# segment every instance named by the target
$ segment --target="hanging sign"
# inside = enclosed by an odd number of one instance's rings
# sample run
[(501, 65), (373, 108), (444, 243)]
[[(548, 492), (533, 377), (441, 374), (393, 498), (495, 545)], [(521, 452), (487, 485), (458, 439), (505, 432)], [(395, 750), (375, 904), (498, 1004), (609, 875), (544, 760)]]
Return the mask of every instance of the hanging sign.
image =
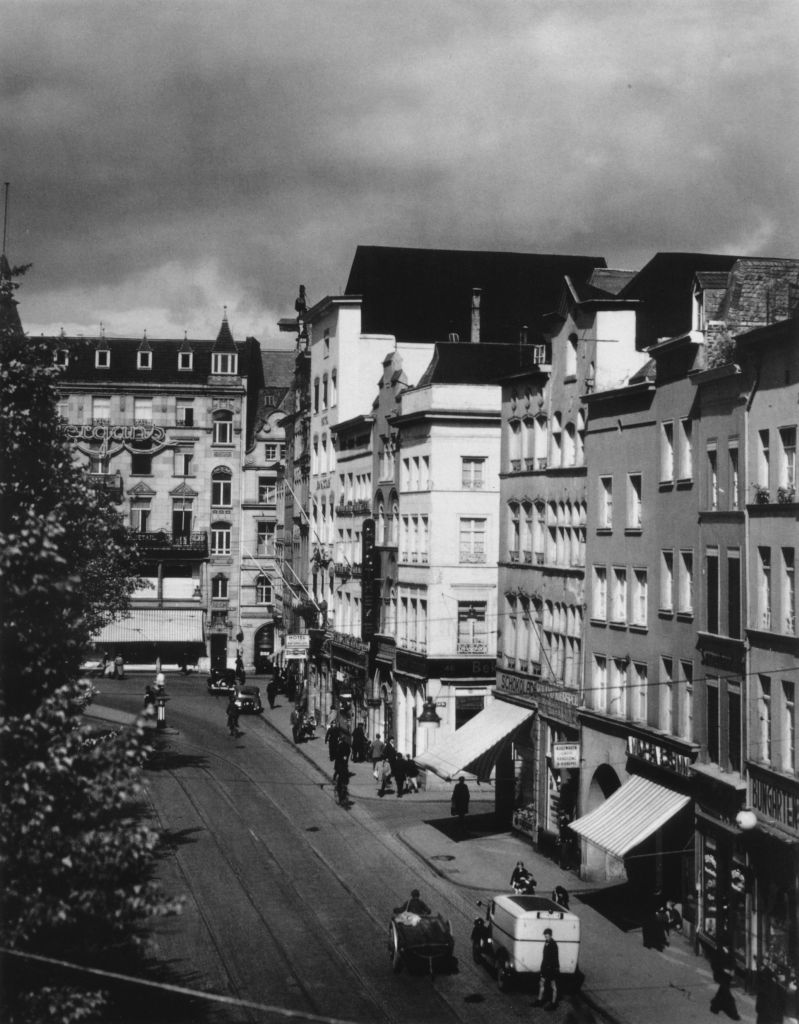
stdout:
[(558, 742), (552, 744), (552, 767), (558, 769), (578, 769), (580, 766), (580, 746), (579, 742)]

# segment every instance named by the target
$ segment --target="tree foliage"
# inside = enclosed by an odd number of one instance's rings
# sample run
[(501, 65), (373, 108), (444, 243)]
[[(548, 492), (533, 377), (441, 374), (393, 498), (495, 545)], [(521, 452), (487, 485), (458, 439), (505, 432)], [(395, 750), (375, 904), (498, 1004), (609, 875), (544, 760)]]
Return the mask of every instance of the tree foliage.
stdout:
[[(92, 685), (79, 679), (79, 668), (92, 633), (127, 607), (139, 564), (134, 542), (111, 503), (89, 486), (84, 470), (73, 462), (71, 449), (56, 409), (57, 368), (48, 344), (24, 337), (17, 315), (12, 274), (3, 256), (0, 279), (0, 637), (2, 645), (0, 727), (0, 872), (3, 880), (0, 939), (3, 946), (95, 966), (137, 946), (137, 925), (154, 914), (176, 909), (152, 884), (151, 873), (159, 837), (141, 815), (141, 767), (148, 753), (143, 723), (97, 736), (88, 731), (81, 712), (92, 696)], [(28, 991), (25, 970), (12, 970), (4, 969), (5, 1021), (57, 1020), (65, 1024), (95, 1015), (103, 995), (70, 982)]]

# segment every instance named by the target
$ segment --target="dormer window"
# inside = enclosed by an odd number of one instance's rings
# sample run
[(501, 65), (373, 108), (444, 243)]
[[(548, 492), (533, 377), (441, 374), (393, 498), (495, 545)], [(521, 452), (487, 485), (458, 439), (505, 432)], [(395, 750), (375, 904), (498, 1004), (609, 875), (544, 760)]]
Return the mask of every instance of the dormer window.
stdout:
[(69, 365), (69, 354), (67, 349), (57, 349), (54, 355), (54, 359), (55, 365), (65, 368)]
[(137, 353), (137, 368), (141, 370), (148, 370), (152, 369), (152, 352), (148, 349), (140, 349)]
[(237, 354), (228, 352), (216, 352), (212, 354), (212, 373), (222, 375), (235, 375), (237, 372)]
[(110, 368), (110, 350), (107, 348), (98, 348), (95, 353), (95, 368)]
[(191, 371), (193, 368), (193, 351), (180, 351), (178, 354), (178, 371)]

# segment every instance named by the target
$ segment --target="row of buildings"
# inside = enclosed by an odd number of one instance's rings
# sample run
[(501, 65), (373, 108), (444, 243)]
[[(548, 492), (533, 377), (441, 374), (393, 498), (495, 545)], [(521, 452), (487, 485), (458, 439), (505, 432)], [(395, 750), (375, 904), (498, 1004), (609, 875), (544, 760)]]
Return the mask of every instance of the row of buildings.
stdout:
[(195, 661), (221, 666), (239, 651), (252, 670), (276, 663), (299, 678), (302, 698), (319, 714), (345, 702), (372, 734), (388, 734), (426, 770), (428, 786), (444, 786), (461, 773), (494, 788), (498, 813), (543, 852), (572, 858), (585, 878), (627, 877), (640, 892), (659, 889), (681, 902), (699, 948), (711, 950), (726, 936), (743, 971), (768, 960), (786, 982), (797, 959), (797, 891), (799, 887), (799, 769), (795, 745), (797, 662), (795, 571), (798, 513), (795, 472), (799, 369), (796, 305), (799, 261), (660, 253), (638, 272), (612, 270), (601, 258), (358, 247), (344, 294), (309, 304), (304, 289), (280, 328), (297, 336), (294, 352), (263, 352), (255, 339), (235, 342), (225, 316), (216, 340), (53, 339), (54, 358), (62, 367), (60, 407), (80, 459), (115, 498), (148, 555), (147, 586), (137, 594), (130, 617), (110, 626), (97, 644), (140, 663)]

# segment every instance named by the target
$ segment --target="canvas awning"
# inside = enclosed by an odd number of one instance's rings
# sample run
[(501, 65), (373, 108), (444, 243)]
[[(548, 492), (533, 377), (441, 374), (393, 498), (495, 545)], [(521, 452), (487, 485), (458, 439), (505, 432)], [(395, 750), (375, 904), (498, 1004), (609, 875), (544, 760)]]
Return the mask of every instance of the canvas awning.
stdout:
[(635, 776), (625, 783), (598, 807), (570, 824), (571, 830), (612, 855), (621, 858), (667, 822), (680, 810), (690, 802), (690, 797), (669, 789), (641, 776)]
[(121, 644), (144, 643), (170, 643), (195, 644), (204, 642), (203, 629), (203, 611), (194, 609), (132, 609), (128, 617), (118, 619), (106, 626), (92, 639), (97, 646), (107, 645), (110, 647)]
[(500, 700), (496, 700), (432, 750), (419, 755), (415, 759), (420, 768), (431, 771), (446, 781), (450, 781), (461, 772), (468, 772), (480, 779), (487, 779), (490, 775), (502, 744), (511, 734), (534, 715), (534, 709), (513, 704)]

